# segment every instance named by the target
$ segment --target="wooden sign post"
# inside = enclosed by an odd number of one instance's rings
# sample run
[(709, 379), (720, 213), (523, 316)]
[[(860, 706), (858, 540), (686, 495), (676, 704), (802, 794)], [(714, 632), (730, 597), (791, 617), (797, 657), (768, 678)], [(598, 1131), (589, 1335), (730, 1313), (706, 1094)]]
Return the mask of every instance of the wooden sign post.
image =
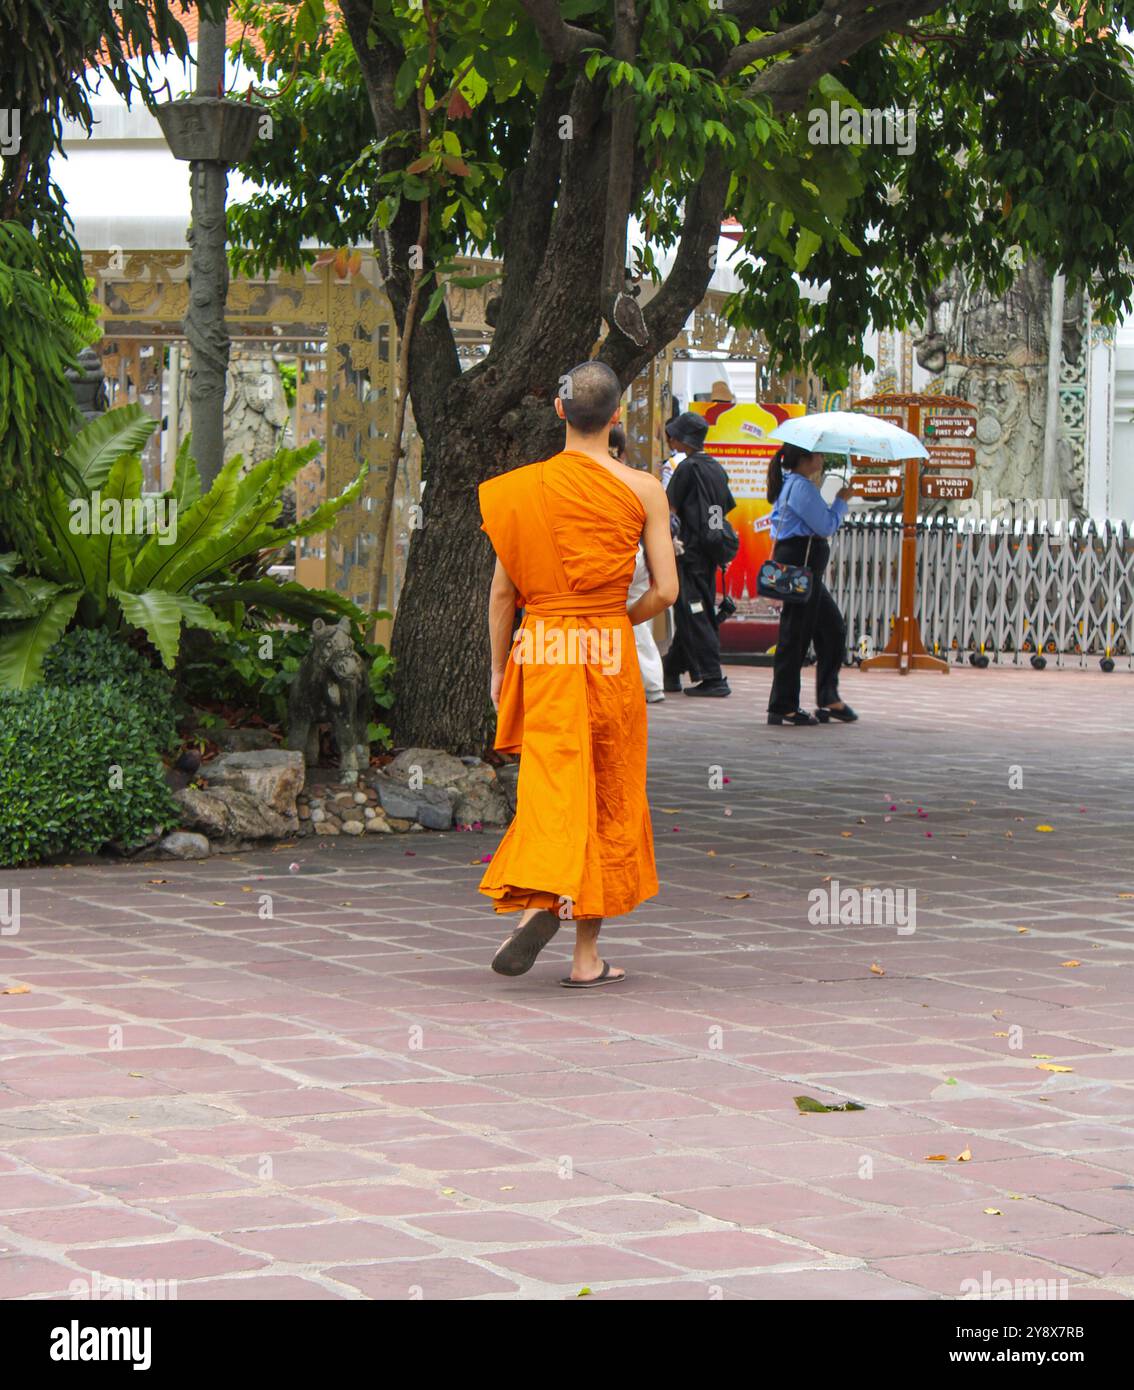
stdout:
[[(915, 612), (917, 519), (920, 491), (921, 460), (912, 458), (902, 461), (904, 479), (898, 613), (894, 616), (890, 639), (882, 652), (861, 662), (861, 670), (890, 669), (907, 675), (913, 670), (948, 672), (948, 663), (929, 653), (924, 646)], [(976, 412), (973, 404), (956, 397), (922, 394), (887, 394), (856, 402), (854, 408), (878, 412), (893, 419), (895, 411), (903, 414), (907, 431), (920, 439), (922, 435), (922, 409)], [(961, 461), (963, 455), (973, 456), (973, 450), (951, 442), (935, 451), (931, 448), (931, 458), (925, 461), (927, 467), (971, 467), (973, 463)], [(970, 421), (951, 415), (943, 418), (940, 435), (936, 426), (937, 417), (932, 417), (931, 444), (939, 437), (952, 441), (971, 437)]]

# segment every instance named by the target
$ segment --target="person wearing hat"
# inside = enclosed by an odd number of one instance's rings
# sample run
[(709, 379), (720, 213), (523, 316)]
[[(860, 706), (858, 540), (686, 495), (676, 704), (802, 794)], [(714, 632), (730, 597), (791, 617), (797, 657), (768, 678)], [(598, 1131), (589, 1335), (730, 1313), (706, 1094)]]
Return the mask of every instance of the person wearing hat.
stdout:
[(709, 425), (702, 415), (685, 411), (666, 423), (666, 434), (671, 447), (686, 454), (668, 483), (667, 494), (671, 511), (678, 520), (681, 545), (678, 562), (680, 593), (674, 608), (675, 635), (663, 662), (665, 691), (681, 691), (680, 673), (688, 671), (694, 683), (684, 689), (687, 696), (728, 697), (731, 689), (721, 670), (716, 598), (716, 573), (734, 557), (738, 543), (735, 533), (725, 518), (736, 505), (722, 464), (702, 449)]

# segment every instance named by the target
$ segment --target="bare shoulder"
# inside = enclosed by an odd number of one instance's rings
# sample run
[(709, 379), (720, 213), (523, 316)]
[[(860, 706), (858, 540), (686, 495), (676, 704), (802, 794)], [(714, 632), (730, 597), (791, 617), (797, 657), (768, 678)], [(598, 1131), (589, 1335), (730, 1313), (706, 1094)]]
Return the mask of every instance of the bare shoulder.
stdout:
[(637, 495), (647, 509), (661, 505), (665, 506), (666, 492), (659, 479), (647, 471), (620, 465), (619, 475)]

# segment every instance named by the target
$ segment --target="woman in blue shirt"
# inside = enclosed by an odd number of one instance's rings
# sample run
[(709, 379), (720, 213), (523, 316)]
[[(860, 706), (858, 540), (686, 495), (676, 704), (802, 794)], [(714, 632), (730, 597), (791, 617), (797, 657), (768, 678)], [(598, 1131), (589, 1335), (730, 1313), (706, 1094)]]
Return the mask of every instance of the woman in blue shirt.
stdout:
[[(768, 498), (774, 505), (770, 524), (774, 541), (773, 558), (780, 563), (809, 567), (813, 578), (811, 593), (806, 603), (783, 603), (774, 660), (774, 674), (768, 709), (768, 724), (811, 725), (833, 719), (850, 723), (858, 717), (840, 698), (837, 685), (846, 645), (846, 624), (837, 604), (821, 580), (830, 554), (829, 539), (844, 521), (853, 488), (843, 487), (832, 504), (826, 504), (819, 489), (823, 471), (823, 456), (785, 443), (769, 463)], [(811, 643), (816, 648), (817, 718), (800, 708), (801, 669)]]

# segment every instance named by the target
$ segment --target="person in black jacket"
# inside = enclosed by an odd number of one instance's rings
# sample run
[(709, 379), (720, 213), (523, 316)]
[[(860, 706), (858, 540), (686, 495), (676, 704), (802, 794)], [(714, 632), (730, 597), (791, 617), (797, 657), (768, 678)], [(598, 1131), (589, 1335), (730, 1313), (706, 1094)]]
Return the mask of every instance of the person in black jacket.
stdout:
[(680, 674), (687, 671), (695, 683), (685, 688), (684, 693), (691, 696), (728, 697), (731, 689), (721, 670), (716, 598), (716, 572), (735, 552), (735, 534), (724, 518), (736, 506), (725, 470), (718, 461), (702, 449), (709, 425), (703, 416), (686, 411), (666, 423), (666, 435), (673, 449), (686, 452), (669, 481), (667, 492), (671, 510), (680, 523), (679, 536), (682, 548), (678, 561), (680, 595), (674, 607), (675, 637), (663, 661), (665, 691), (681, 691)]

